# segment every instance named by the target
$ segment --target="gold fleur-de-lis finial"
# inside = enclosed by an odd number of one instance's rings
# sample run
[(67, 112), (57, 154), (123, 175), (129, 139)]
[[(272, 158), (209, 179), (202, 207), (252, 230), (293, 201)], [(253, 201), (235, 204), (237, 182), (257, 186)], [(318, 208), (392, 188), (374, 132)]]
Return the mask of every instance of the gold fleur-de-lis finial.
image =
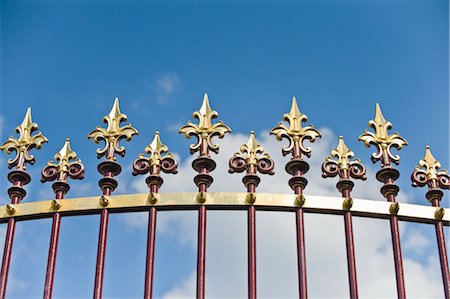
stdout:
[(162, 143), (160, 137), (160, 133), (156, 131), (153, 141), (149, 145), (145, 147), (145, 153), (149, 155), (148, 157), (143, 154), (139, 154), (133, 165), (133, 175), (149, 173), (159, 175), (160, 170), (167, 173), (177, 173), (177, 163), (173, 154), (168, 152), (168, 147)]
[[(354, 157), (354, 153), (348, 148), (344, 141), (343, 136), (339, 136), (339, 140), (337, 148), (335, 149), (331, 152), (332, 157), (334, 157), (338, 159), (337, 163), (338, 163), (339, 168), (342, 170), (348, 170), (350, 165), (350, 159)], [(329, 159), (333, 159), (330, 157), (326, 158)], [(355, 161), (359, 161), (358, 159)]]
[(393, 147), (397, 148), (399, 151), (403, 146), (408, 144), (407, 141), (396, 132), (390, 135), (388, 134), (388, 130), (392, 129), (392, 124), (385, 119), (381, 111), (380, 105), (377, 102), (376, 107), (376, 111), (375, 118), (369, 121), (369, 126), (375, 130), (375, 133), (371, 132), (366, 129), (364, 133), (359, 137), (359, 140), (364, 142), (367, 147), (373, 145), (377, 147), (378, 151), (377, 153), (373, 153), (371, 158), (374, 163), (378, 160), (382, 161), (383, 165), (390, 165), (391, 160), (394, 164), (399, 164), (400, 156), (392, 154), (391, 149)]
[(82, 179), (84, 176), (84, 167), (81, 161), (77, 156), (76, 152), (71, 149), (70, 143), (70, 139), (67, 138), (62, 148), (54, 156), (54, 160), (48, 162), (46, 167), (43, 169), (41, 181), (43, 182), (47, 181), (51, 181), (57, 178), (60, 181), (66, 182), (68, 177), (75, 179)]
[[(349, 178), (349, 176), (356, 178), (366, 179), (365, 174), (366, 170), (359, 159), (351, 160), (354, 156), (354, 152), (350, 150), (345, 143), (343, 136), (339, 136), (339, 141), (337, 147), (331, 152), (331, 156), (326, 158), (326, 159), (322, 166), (323, 177), (333, 177), (339, 174), (343, 178)], [(333, 159), (334, 156), (337, 160)]]
[(274, 174), (274, 163), (268, 154), (264, 152), (264, 148), (256, 141), (255, 137), (255, 133), (251, 131), (249, 139), (246, 144), (244, 144), (240, 147), (240, 151), (235, 153), (231, 159), (229, 164), (231, 173), (236, 172), (243, 172), (246, 168), (249, 173), (251, 173), (258, 171), (265, 174)]
[(120, 111), (118, 97), (116, 97), (110, 113), (103, 118), (103, 122), (107, 124), (107, 128), (106, 129), (98, 125), (97, 128), (88, 135), (88, 139), (93, 139), (97, 145), (102, 139), (105, 143), (104, 148), (97, 149), (97, 154), (98, 158), (105, 156), (107, 160), (116, 160), (115, 153), (124, 156), (125, 154), (125, 146), (119, 146), (120, 140), (125, 139), (129, 142), (133, 136), (138, 134), (138, 131), (130, 124), (120, 127), (121, 123), (127, 120), (127, 116)]
[(230, 133), (231, 129), (221, 121), (213, 124), (211, 120), (218, 117), (218, 112), (210, 108), (208, 96), (205, 92), (201, 108), (193, 113), (193, 117), (199, 119), (199, 124), (195, 124), (190, 121), (184, 126), (180, 128), (179, 132), (185, 135), (189, 140), (192, 135), (198, 138), (198, 143), (190, 145), (190, 151), (192, 155), (195, 151), (200, 151), (200, 155), (203, 156), (208, 155), (209, 150), (218, 153), (220, 145), (212, 143), (211, 139), (213, 136), (217, 136), (222, 139), (226, 133)]
[(289, 140), (289, 145), (282, 148), (283, 155), (286, 155), (290, 153), (296, 158), (300, 158), (301, 154), (302, 153), (309, 157), (311, 154), (311, 147), (305, 147), (303, 143), (307, 138), (313, 143), (317, 137), (321, 137), (320, 133), (311, 125), (302, 128), (302, 122), (306, 122), (308, 118), (306, 115), (301, 113), (298, 107), (297, 102), (295, 97), (293, 97), (290, 112), (283, 115), (283, 120), (288, 122), (289, 127), (284, 126), (281, 122), (274, 128), (271, 130), (270, 134), (276, 136), (277, 140), (281, 141), (284, 137)]
[[(239, 152), (234, 155), (240, 155), (246, 160), (247, 164), (248, 165), (252, 165), (256, 166), (258, 161), (261, 157), (260, 156), (264, 152), (264, 148), (256, 141), (254, 131), (251, 131), (249, 139), (246, 144), (242, 145), (240, 149), (240, 153)], [(262, 156), (268, 158), (270, 158), (270, 157), (267, 153)], [(242, 156), (241, 153), (243, 154)]]
[[(26, 170), (26, 163), (34, 164), (35, 160), (34, 156), (29, 154), (32, 148), (40, 149), (42, 146), (42, 144), (48, 142), (47, 138), (38, 131), (38, 125), (32, 121), (31, 112), (31, 108), (28, 108), (25, 116), (22, 123), (17, 127), (16, 126), (15, 132), (19, 134), (19, 138), (15, 138), (11, 136), (8, 139), (0, 148), (0, 150), (6, 151), (7, 154), (12, 154), (10, 153), (15, 152), (15, 157), (8, 160), (8, 166), (10, 169), (16, 166), (16, 169)], [(34, 135), (33, 132), (37, 132)]]
[(445, 169), (441, 170), (441, 164), (432, 154), (429, 146), (426, 146), (425, 155), (423, 159), (419, 161), (419, 165), (415, 167), (415, 169), (411, 177), (414, 187), (420, 186), (424, 186), (428, 184), (430, 188), (435, 188), (440, 187), (444, 189), (450, 188), (450, 184), (449, 182), (450, 178), (448, 173)]

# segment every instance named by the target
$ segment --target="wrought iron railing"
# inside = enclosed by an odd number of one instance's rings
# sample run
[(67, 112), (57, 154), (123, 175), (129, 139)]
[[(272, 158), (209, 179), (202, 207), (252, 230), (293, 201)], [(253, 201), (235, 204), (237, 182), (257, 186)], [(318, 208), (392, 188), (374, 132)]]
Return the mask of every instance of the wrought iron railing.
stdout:
[(102, 294), (109, 213), (149, 211), (149, 219), (145, 273), (144, 298), (152, 298), (157, 210), (198, 210), (197, 279), (197, 298), (205, 298), (205, 283), (207, 210), (216, 209), (223, 210), (238, 209), (248, 211), (248, 298), (256, 298), (256, 210), (295, 211), (296, 224), (299, 298), (307, 298), (307, 278), (304, 227), (304, 213), (319, 213), (343, 215), (345, 230), (350, 297), (358, 298), (356, 265), (352, 223), (352, 216), (389, 219), (391, 230), (398, 298), (406, 298), (399, 228), (399, 220), (414, 222), (435, 224), (445, 298), (450, 299), (450, 279), (443, 226), (450, 226), (450, 210), (440, 207), (444, 189), (450, 189), (449, 175), (426, 147), (425, 158), (421, 160), (411, 176), (413, 186), (428, 186), (426, 197), (432, 206), (397, 203), (395, 199), (400, 189), (395, 182), (400, 174), (391, 164), (399, 164), (399, 157), (391, 152), (392, 146), (399, 150), (408, 142), (397, 133), (389, 134), (392, 125), (384, 117), (377, 103), (375, 118), (368, 123), (374, 132), (366, 130), (359, 138), (367, 146), (374, 145), (378, 151), (371, 156), (373, 162), (381, 161), (381, 168), (376, 175), (377, 180), (383, 183), (381, 191), (387, 202), (351, 198), (353, 179), (366, 179), (366, 169), (345, 144), (343, 137), (339, 137), (338, 146), (322, 164), (323, 178), (339, 176), (337, 186), (342, 198), (303, 195), (308, 182), (304, 175), (309, 171), (309, 165), (303, 156), (311, 156), (311, 149), (304, 145), (305, 140), (312, 142), (321, 137), (320, 132), (310, 125), (303, 127), (302, 123), (307, 121), (307, 116), (301, 113), (294, 97), (290, 112), (282, 116), (289, 126), (279, 123), (271, 132), (278, 140), (287, 139), (290, 143), (282, 149), (283, 155), (292, 155), (285, 168), (292, 177), (288, 182), (294, 195), (257, 193), (256, 189), (260, 182), (259, 174), (274, 174), (274, 162), (257, 141), (252, 131), (249, 140), (229, 161), (229, 173), (245, 172), (243, 180), (247, 193), (220, 193), (208, 192), (208, 187), (214, 182), (210, 172), (217, 167), (209, 152), (218, 153), (219, 146), (211, 141), (212, 136), (223, 137), (232, 130), (222, 122), (212, 122), (219, 114), (211, 109), (206, 93), (201, 108), (192, 114), (200, 123), (189, 122), (178, 131), (188, 138), (195, 136), (198, 141), (190, 146), (190, 154), (200, 153), (191, 165), (198, 173), (193, 179), (198, 188), (198, 193), (158, 193), (163, 182), (161, 172), (176, 174), (178, 165), (175, 158), (161, 141), (157, 131), (152, 142), (145, 149), (146, 154), (140, 154), (133, 164), (133, 175), (146, 175), (149, 194), (112, 195), (118, 184), (115, 177), (123, 170), (116, 160), (116, 155), (125, 156), (125, 148), (119, 144), (122, 139), (129, 141), (138, 131), (129, 124), (120, 126), (128, 117), (120, 112), (118, 98), (114, 103), (112, 110), (103, 120), (107, 127), (98, 126), (88, 137), (96, 143), (103, 141), (105, 146), (97, 150), (98, 158), (106, 157), (97, 167), (102, 177), (98, 183), (103, 195), (85, 198), (63, 199), (70, 189), (68, 179), (83, 179), (85, 170), (83, 164), (71, 148), (69, 139), (42, 171), (41, 182), (55, 181), (52, 186), (56, 198), (52, 200), (21, 203), (27, 194), (24, 188), (32, 179), (27, 172), (26, 165), (34, 163), (35, 158), (29, 152), (34, 148), (39, 149), (47, 140), (38, 130), (37, 124), (32, 121), (29, 108), (23, 121), (16, 129), (19, 138), (10, 137), (0, 148), (10, 154), (16, 154), (7, 163), (11, 171), (7, 176), (12, 185), (7, 191), (12, 202), (0, 208), (0, 222), (8, 222), (0, 278), (0, 299), (5, 297), (16, 222), (42, 218), (53, 218), (44, 290), (44, 299), (52, 296), (61, 217), (91, 214), (101, 214), (93, 298), (101, 298)]

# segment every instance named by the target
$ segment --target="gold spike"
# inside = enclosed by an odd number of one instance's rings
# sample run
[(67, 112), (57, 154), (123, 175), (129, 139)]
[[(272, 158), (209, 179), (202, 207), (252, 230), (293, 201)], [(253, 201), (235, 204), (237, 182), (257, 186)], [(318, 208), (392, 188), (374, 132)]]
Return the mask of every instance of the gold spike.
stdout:
[(213, 111), (210, 106), (208, 96), (205, 92), (202, 105), (199, 111), (202, 115), (208, 115)]
[(97, 154), (98, 158), (105, 156), (109, 160), (116, 160), (115, 153), (124, 156), (125, 154), (125, 146), (118, 146), (121, 139), (131, 140), (133, 136), (138, 134), (138, 131), (130, 124), (120, 127), (120, 123), (121, 123), (127, 120), (127, 116), (120, 111), (119, 103), (119, 99), (116, 97), (110, 113), (103, 118), (103, 122), (108, 124), (106, 129), (98, 125), (97, 128), (88, 135), (88, 139), (93, 139), (97, 145), (102, 139), (105, 143), (104, 148), (97, 149)]
[(385, 119), (381, 111), (380, 105), (377, 102), (376, 107), (375, 119), (369, 121), (369, 126), (375, 130), (375, 133), (371, 132), (366, 129), (364, 133), (360, 136), (358, 140), (363, 141), (368, 148), (371, 145), (377, 146), (378, 152), (371, 155), (374, 162), (378, 160), (383, 159), (383, 164), (389, 165), (391, 161), (398, 164), (400, 157), (392, 154), (391, 149), (393, 146), (399, 150), (404, 146), (408, 145), (407, 141), (396, 132), (390, 135), (388, 134), (388, 130), (392, 129), (392, 124)]
[(195, 135), (198, 139), (198, 143), (190, 145), (190, 150), (191, 154), (197, 151), (200, 151), (200, 155), (207, 155), (209, 150), (218, 153), (219, 148), (218, 144), (213, 144), (211, 140), (212, 136), (217, 136), (222, 139), (226, 133), (230, 133), (231, 129), (221, 121), (220, 121), (212, 125), (212, 119), (219, 117), (217, 111), (212, 110), (210, 106), (207, 94), (205, 92), (201, 108), (193, 113), (193, 117), (199, 119), (199, 124), (195, 124), (190, 121), (184, 126), (180, 128), (179, 132), (185, 135), (189, 139)]
[(21, 124), (17, 128), (16, 126), (15, 132), (19, 134), (19, 138), (13, 138), (11, 135), (8, 139), (0, 148), (0, 150), (6, 151), (7, 154), (11, 154), (13, 151), (16, 153), (14, 158), (8, 160), (8, 167), (11, 168), (15, 166), (18, 169), (26, 170), (26, 163), (33, 164), (35, 160), (34, 156), (29, 154), (32, 148), (40, 149), (42, 146), (42, 144), (48, 142), (47, 138), (38, 131), (36, 134), (32, 135), (32, 133), (38, 130), (38, 125), (32, 121), (31, 112), (31, 108), (28, 108), (25, 116)]
[(432, 154), (429, 146), (427, 144), (426, 148), (425, 155), (423, 159), (419, 161), (419, 166), (415, 168), (418, 169), (422, 169), (424, 170), (428, 180), (437, 180), (439, 175), (446, 175), (448, 174), (446, 170), (438, 171), (441, 167), (441, 165), (439, 161), (435, 159), (435, 158)]
[(270, 132), (271, 135), (276, 135), (277, 140), (281, 141), (284, 137), (289, 140), (289, 144), (287, 147), (283, 147), (282, 150), (283, 156), (291, 152), (292, 152), (293, 156), (299, 157), (300, 153), (296, 153), (296, 147), (305, 155), (310, 156), (312, 150), (308, 147), (304, 147), (303, 143), (305, 139), (309, 139), (313, 143), (317, 137), (321, 137), (319, 131), (314, 128), (310, 125), (303, 128), (301, 123), (307, 121), (307, 116), (301, 113), (298, 107), (296, 98), (293, 96), (291, 108), (289, 113), (283, 115), (283, 120), (289, 122), (289, 128), (280, 123), (274, 128)]
[(117, 96), (114, 101), (114, 103), (110, 112), (108, 115), (110, 120), (110, 122), (108, 122), (108, 126), (107, 131), (111, 132), (114, 131), (118, 130), (121, 120), (126, 120), (126, 115), (121, 113), (119, 105), (119, 99)]
[(290, 114), (292, 118), (300, 119), (302, 116), (302, 114), (299, 109), (297, 102), (296, 97), (293, 97), (292, 102), (291, 108), (289, 114)]

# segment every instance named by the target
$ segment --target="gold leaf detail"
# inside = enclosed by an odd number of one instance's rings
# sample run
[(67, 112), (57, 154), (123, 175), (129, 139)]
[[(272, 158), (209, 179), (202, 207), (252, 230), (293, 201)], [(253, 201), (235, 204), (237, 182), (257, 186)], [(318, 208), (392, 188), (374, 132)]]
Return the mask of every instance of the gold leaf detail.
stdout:
[[(15, 138), (11, 136), (8, 139), (0, 148), (0, 150), (5, 151), (8, 155), (15, 151), (15, 157), (8, 160), (8, 167), (12, 169), (15, 165), (17, 169), (26, 170), (26, 163), (34, 164), (35, 160), (34, 156), (29, 154), (32, 148), (40, 149), (42, 146), (42, 144), (48, 142), (47, 138), (38, 131), (38, 125), (32, 121), (31, 112), (31, 108), (28, 108), (25, 116), (22, 123), (17, 127), (16, 126), (15, 132), (19, 134), (19, 138)], [(34, 135), (33, 132), (37, 132)]]
[(292, 102), (291, 109), (289, 113), (283, 115), (282, 119), (288, 123), (290, 127), (287, 127), (280, 122), (276, 127), (271, 130), (270, 134), (275, 135), (277, 140), (280, 141), (284, 138), (289, 139), (289, 145), (282, 148), (283, 155), (286, 155), (292, 152), (294, 156), (294, 148), (298, 146), (303, 154), (309, 157), (311, 154), (311, 147), (305, 147), (303, 143), (308, 138), (312, 143), (319, 137), (320, 139), (321, 135), (312, 125), (305, 126), (307, 127), (302, 127), (302, 122), (307, 122), (307, 116), (301, 113), (298, 107), (297, 102), (295, 97), (293, 97)]

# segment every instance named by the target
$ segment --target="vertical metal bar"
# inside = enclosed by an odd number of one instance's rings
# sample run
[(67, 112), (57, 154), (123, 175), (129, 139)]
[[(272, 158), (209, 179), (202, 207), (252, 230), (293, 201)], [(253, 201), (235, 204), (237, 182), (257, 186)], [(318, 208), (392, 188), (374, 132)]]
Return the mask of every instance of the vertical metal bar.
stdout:
[(435, 224), (439, 255), (440, 259), (441, 268), (443, 283), (445, 295), (445, 298), (448, 299), (450, 298), (450, 278), (447, 254), (443, 226), (442, 221)]
[[(358, 289), (357, 282), (356, 265), (355, 256), (354, 239), (352, 223), (352, 215), (350, 211), (346, 211), (344, 214), (344, 223), (346, 242), (347, 262), (349, 279), (349, 283), (350, 299), (358, 299)], [(350, 198), (350, 190), (346, 188), (342, 188), (342, 196), (345, 198)]]
[(402, 256), (398, 220), (397, 216), (392, 216), (390, 219), (391, 230), (393, 250), (396, 275), (397, 290), (397, 294), (399, 299), (406, 299), (406, 295), (404, 279), (404, 273), (403, 269)]
[(45, 282), (44, 291), (44, 298), (47, 299), (52, 298), (52, 294), (54, 278), (55, 269), (58, 243), (61, 217), (59, 213), (55, 213), (53, 216), (52, 228), (50, 240), (48, 259), (47, 266)]
[[(148, 227), (147, 240), (146, 263), (145, 275), (144, 298), (148, 299), (152, 298), (153, 287), (154, 267), (155, 246), (156, 236), (156, 231), (157, 211), (155, 207), (151, 207), (149, 211)], [(150, 188), (150, 192), (158, 192), (158, 186), (153, 184)]]
[(198, 226), (198, 233), (197, 269), (197, 298), (201, 299), (205, 298), (205, 280), (206, 258), (206, 217), (207, 215), (206, 208), (203, 204), (199, 207)]
[[(44, 287), (44, 293), (43, 298), (48, 299), (52, 298), (52, 293), (54, 280), (54, 276), (56, 264), (56, 260), (58, 245), (59, 233), (60, 229), (61, 217), (59, 213), (55, 213), (53, 216), (52, 226), (47, 264), (46, 275)], [(58, 191), (56, 195), (56, 199), (63, 199), (64, 195), (63, 191)]]
[(347, 262), (349, 278), (349, 282), (350, 298), (354, 299), (358, 298), (358, 289), (357, 284), (356, 265), (355, 256), (354, 241), (352, 223), (352, 217), (351, 212), (344, 212), (344, 221), (346, 241), (347, 258)]
[[(15, 230), (16, 223), (14, 218), (10, 218), (8, 221), (7, 229), (6, 233), (4, 249), (0, 274), (0, 299), (4, 299), (6, 294), (6, 290), (8, 277), (10, 264), (11, 260), (12, 250), (14, 240)], [(12, 204), (16, 204), (19, 203), (19, 197), (15, 196), (12, 199)]]
[(248, 210), (248, 299), (256, 299), (257, 295), (257, 279), (256, 274), (257, 276), (256, 267), (256, 210), (254, 206), (250, 206)]
[(157, 211), (155, 207), (151, 207), (149, 212), (148, 227), (147, 246), (146, 259), (145, 282), (144, 299), (148, 299), (152, 298), (153, 285), (154, 267), (155, 244), (156, 232), (156, 227)]
[(15, 227), (16, 223), (14, 218), (10, 218), (8, 221), (4, 249), (2, 262), (2, 266), (0, 276), (0, 298), (4, 299), (5, 298), (7, 282), (11, 257), (13, 243), (14, 239)]
[[(296, 211), (296, 226), (297, 248), (298, 276), (299, 284), (299, 298), (304, 299), (308, 298), (307, 287), (307, 281), (306, 258), (306, 247), (304, 229), (304, 211), (300, 206)], [(296, 186), (294, 189), (295, 194), (302, 197), (303, 190), (302, 186)], [(297, 171), (296, 176), (301, 176), (303, 172)]]
[[(437, 240), (438, 249), (440, 261), (441, 271), (445, 296), (446, 299), (450, 299), (450, 277), (447, 253), (443, 225), (441, 221), (440, 221), (435, 224), (435, 228)], [(440, 206), (440, 201), (442, 197), (438, 198), (432, 199), (432, 206), (439, 208)]]
[[(98, 299), (102, 298), (102, 294), (104, 275), (105, 258), (106, 254), (107, 234), (108, 227), (109, 213), (106, 208), (101, 211), (100, 225), (99, 234), (97, 255), (96, 264), (96, 269), (94, 287), (94, 293), (93, 298)], [(107, 196), (111, 194), (110, 188), (105, 188), (103, 194)]]
[(307, 299), (307, 282), (306, 261), (306, 255), (305, 251), (306, 245), (305, 246), (304, 223), (304, 212), (302, 208), (298, 208), (296, 211), (296, 226), (297, 246), (298, 264), (299, 286), (299, 297), (303, 299)]
[[(256, 210), (253, 205), (248, 208), (248, 299), (256, 299), (257, 295), (257, 284), (256, 245)], [(247, 186), (247, 192), (252, 193), (256, 192), (256, 185), (250, 182)], [(253, 166), (254, 165), (250, 165), (250, 169), (249, 173), (255, 174), (256, 172)]]

